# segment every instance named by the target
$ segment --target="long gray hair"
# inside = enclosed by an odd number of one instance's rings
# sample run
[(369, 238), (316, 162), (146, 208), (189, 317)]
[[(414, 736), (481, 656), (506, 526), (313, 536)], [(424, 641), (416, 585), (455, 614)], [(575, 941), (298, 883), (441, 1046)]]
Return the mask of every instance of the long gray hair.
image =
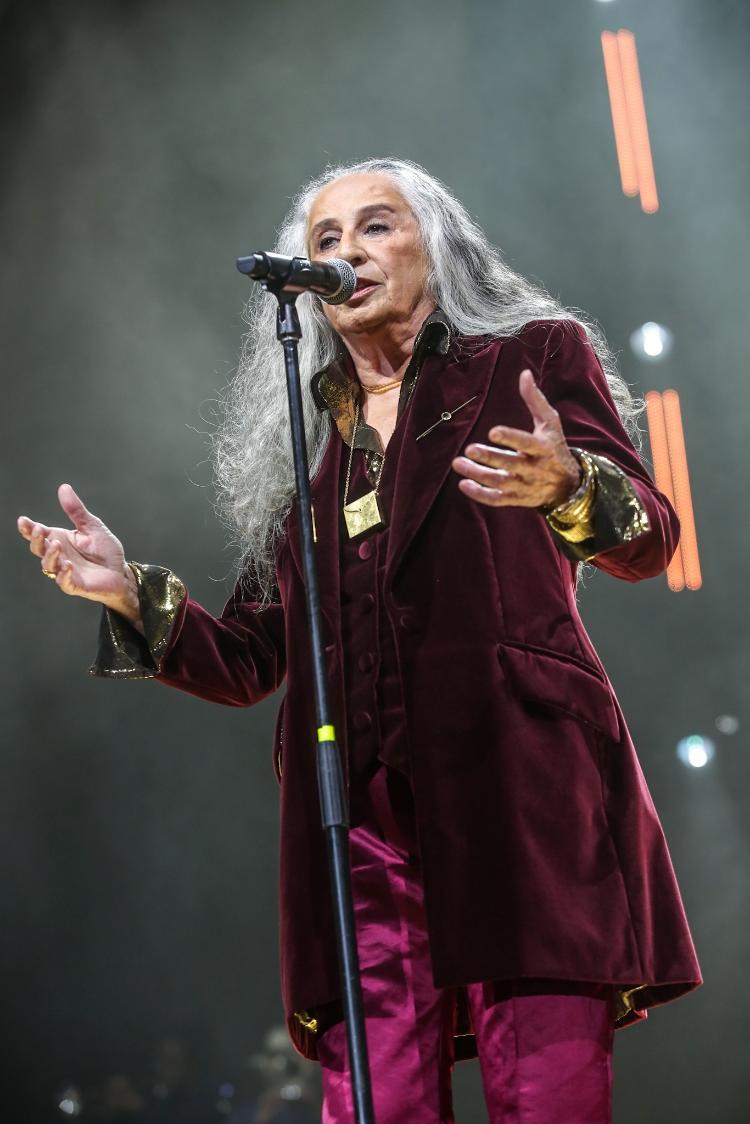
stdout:
[[(637, 441), (637, 419), (642, 404), (634, 401), (598, 326), (578, 310), (565, 308), (541, 288), (513, 271), (460, 203), (440, 181), (413, 162), (388, 157), (330, 168), (301, 189), (279, 231), (275, 252), (291, 256), (305, 254), (309, 211), (318, 192), (333, 180), (355, 173), (378, 173), (390, 176), (416, 216), (429, 264), (428, 283), (432, 295), (459, 334), (494, 337), (514, 335), (533, 319), (573, 320), (582, 326), (601, 362), (616, 406), (629, 433)], [(240, 568), (261, 604), (274, 599), (276, 548), (284, 534), (284, 525), (294, 497), (294, 476), (283, 357), (275, 333), (276, 299), (255, 286), (245, 311), (247, 327), (237, 372), (223, 397), (223, 420), (214, 437), (215, 469), (219, 510), (232, 530), (240, 553)], [(299, 348), (310, 477), (314, 477), (320, 465), (330, 430), (330, 419), (315, 406), (310, 389), (311, 377), (335, 357), (339, 340), (323, 314), (319, 299), (307, 293), (296, 302), (303, 334)]]

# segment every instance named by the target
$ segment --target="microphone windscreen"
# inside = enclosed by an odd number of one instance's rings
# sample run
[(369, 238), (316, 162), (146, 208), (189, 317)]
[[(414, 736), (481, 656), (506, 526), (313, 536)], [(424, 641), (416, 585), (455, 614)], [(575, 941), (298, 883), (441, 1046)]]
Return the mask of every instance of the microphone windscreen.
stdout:
[(333, 267), (339, 275), (341, 280), (341, 286), (333, 295), (318, 295), (327, 303), (336, 305), (347, 302), (355, 290), (357, 281), (356, 274), (350, 263), (342, 259), (331, 258), (327, 260), (326, 265)]
[(236, 267), (238, 271), (252, 278), (260, 278), (266, 276), (268, 269), (267, 263), (263, 260), (263, 255), (255, 253), (248, 256), (240, 257), (236, 260)]

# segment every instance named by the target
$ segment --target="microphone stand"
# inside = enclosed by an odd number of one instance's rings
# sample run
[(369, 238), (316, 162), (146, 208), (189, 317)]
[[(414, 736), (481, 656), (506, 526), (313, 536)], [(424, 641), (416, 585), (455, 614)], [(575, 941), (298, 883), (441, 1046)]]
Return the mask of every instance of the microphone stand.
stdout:
[(296, 293), (282, 289), (283, 282), (264, 280), (264, 287), (278, 299), (277, 337), (283, 348), (290, 415), (296, 490), (298, 499), (305, 591), (310, 636), (317, 725), (317, 771), (322, 822), (327, 842), (340, 975), (343, 993), (353, 1099), (357, 1124), (375, 1124), (352, 902), (348, 842), (348, 816), (340, 754), (330, 711), (324, 661), (317, 570), (315, 557), (309, 476), (297, 345), (302, 333), (296, 308)]

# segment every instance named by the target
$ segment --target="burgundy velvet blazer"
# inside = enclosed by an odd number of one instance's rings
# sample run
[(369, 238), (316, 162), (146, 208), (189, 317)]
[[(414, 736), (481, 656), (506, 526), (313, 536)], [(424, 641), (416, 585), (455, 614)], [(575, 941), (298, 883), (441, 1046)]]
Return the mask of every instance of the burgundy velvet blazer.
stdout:
[[(531, 429), (530, 417), (518, 390), (519, 373), (528, 366), (559, 413), (568, 444), (607, 458), (626, 474), (648, 516), (651, 530), (597, 553), (592, 563), (617, 578), (634, 581), (661, 574), (677, 546), (678, 521), (666, 498), (657, 490), (623, 429), (597, 357), (576, 324), (535, 321), (515, 337), (455, 342), (447, 356), (427, 356), (408, 409), (399, 423), (406, 427), (395, 483), (384, 596), (395, 633), (406, 715), (435, 985), (525, 977), (604, 982), (634, 989), (633, 1004), (643, 1010), (698, 986), (700, 974), (664, 837), (613, 689), (579, 617), (575, 595), (576, 561), (567, 556), (538, 510), (519, 507), (488, 508), (461, 494), (451, 461), (473, 440), (485, 442), (492, 424)], [(287, 682), (272, 752), (281, 794), (280, 935), (283, 994), (287, 1015), (338, 999), (339, 986), (326, 857), (316, 789), (314, 716), (298, 529), (294, 507), (277, 561), (280, 602), (259, 612), (239, 587), (218, 620), (188, 598), (183, 603), (158, 677), (164, 682), (226, 705), (251, 705)], [(312, 483), (326, 652), (338, 741), (346, 755), (342, 662), (357, 655), (342, 651), (339, 621), (339, 475), (343, 443), (334, 425), (323, 462)], [(473, 401), (417, 443), (416, 436), (473, 395)]]

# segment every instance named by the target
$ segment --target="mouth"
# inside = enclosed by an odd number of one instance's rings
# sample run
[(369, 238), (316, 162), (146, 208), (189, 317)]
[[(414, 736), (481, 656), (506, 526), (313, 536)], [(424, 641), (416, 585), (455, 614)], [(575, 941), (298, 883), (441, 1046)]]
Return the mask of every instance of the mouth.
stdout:
[(358, 278), (355, 289), (347, 304), (358, 303), (364, 299), (379, 286), (379, 283), (365, 278)]

